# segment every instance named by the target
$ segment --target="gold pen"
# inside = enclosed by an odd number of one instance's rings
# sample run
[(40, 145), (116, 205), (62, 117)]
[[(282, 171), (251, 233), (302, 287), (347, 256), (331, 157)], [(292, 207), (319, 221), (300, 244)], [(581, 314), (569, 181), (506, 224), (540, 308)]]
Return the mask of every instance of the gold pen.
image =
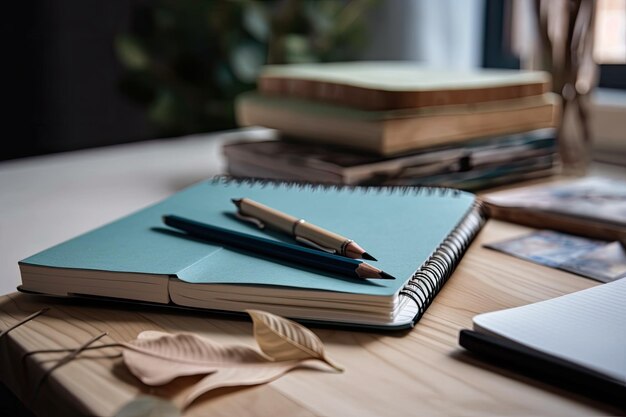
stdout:
[(255, 224), (260, 228), (268, 227), (283, 232), (292, 236), (298, 241), (320, 250), (355, 259), (361, 258), (376, 261), (376, 259), (365, 251), (362, 247), (352, 240), (307, 222), (303, 219), (297, 218), (247, 198), (232, 199), (232, 202), (238, 207), (237, 217), (242, 220), (251, 222)]

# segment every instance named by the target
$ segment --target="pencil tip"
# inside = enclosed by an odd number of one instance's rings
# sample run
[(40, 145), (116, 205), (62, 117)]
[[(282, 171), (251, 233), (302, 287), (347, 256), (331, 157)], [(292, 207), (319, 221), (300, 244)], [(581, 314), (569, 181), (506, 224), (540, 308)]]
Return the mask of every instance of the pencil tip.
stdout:
[(235, 198), (231, 199), (232, 203), (233, 202), (239, 209), (241, 205), (241, 200), (243, 199), (233, 199)]
[(391, 279), (395, 280), (395, 277), (383, 271), (382, 270), (379, 274), (381, 279)]
[(366, 252), (364, 252), (361, 256), (362, 259), (365, 259), (373, 261), (377, 261), (377, 259), (373, 257), (373, 256)]

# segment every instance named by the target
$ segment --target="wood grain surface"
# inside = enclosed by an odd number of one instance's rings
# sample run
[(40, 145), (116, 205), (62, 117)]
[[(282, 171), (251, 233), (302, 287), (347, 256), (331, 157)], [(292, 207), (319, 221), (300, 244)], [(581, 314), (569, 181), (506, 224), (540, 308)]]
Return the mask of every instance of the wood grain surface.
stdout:
[[(346, 368), (343, 374), (333, 373), (322, 365), (295, 370), (271, 383), (253, 387), (221, 389), (203, 396), (184, 412), (184, 416), (295, 416), (540, 415), (544, 416), (615, 415), (624, 411), (485, 363), (465, 352), (458, 344), (458, 330), (470, 327), (474, 314), (540, 301), (595, 285), (594, 281), (538, 265), (484, 248), (481, 244), (529, 232), (525, 227), (490, 220), (478, 236), (448, 283), (413, 330), (400, 333), (378, 333), (312, 328), (325, 344), (328, 355)], [(106, 304), (102, 302), (64, 300), (13, 293), (0, 298), (0, 332), (41, 308), (50, 307), (48, 312), (13, 330), (0, 340), (0, 378), (37, 415), (86, 415), (113, 416), (124, 405), (143, 394), (154, 395), (179, 403), (197, 377), (184, 377), (162, 387), (147, 387), (130, 374), (119, 357), (118, 347), (82, 352), (78, 358), (52, 372), (35, 395), (36, 388), (45, 372), (67, 353), (37, 353), (23, 358), (25, 353), (46, 349), (75, 348), (101, 332), (108, 334), (97, 343), (111, 343), (132, 340), (141, 331), (151, 329), (172, 332), (193, 332), (220, 342), (236, 342), (254, 346), (251, 321), (225, 318), (198, 312)]]

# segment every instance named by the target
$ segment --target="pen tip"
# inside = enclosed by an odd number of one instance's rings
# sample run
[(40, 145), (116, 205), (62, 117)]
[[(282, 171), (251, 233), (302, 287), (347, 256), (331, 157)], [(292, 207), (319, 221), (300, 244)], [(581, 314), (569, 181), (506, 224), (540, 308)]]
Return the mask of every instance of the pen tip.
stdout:
[(361, 256), (362, 259), (365, 259), (373, 261), (377, 261), (377, 259), (373, 257), (373, 256), (366, 252), (364, 252)]
[(395, 281), (395, 277), (383, 271), (382, 270), (379, 274), (381, 279), (394, 279)]
[(241, 202), (242, 199), (236, 199), (234, 198), (230, 200), (238, 207), (239, 208), (240, 208)]

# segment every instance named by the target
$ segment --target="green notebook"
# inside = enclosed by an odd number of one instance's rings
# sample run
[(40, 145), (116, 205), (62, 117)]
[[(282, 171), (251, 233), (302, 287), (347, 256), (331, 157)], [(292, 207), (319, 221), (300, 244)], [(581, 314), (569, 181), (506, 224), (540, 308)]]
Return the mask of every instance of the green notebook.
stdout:
[[(442, 188), (391, 187), (376, 188), (318, 185), (260, 180), (240, 180), (218, 177), (191, 186), (158, 203), (24, 259), (19, 263), (22, 279), (20, 290), (58, 296), (93, 296), (240, 313), (249, 308), (265, 310), (304, 322), (385, 329), (410, 328), (419, 319), (451, 273), (473, 237), (483, 224), (483, 219), (473, 194)], [(375, 255), (379, 262), (371, 263), (394, 276), (397, 280), (360, 280), (256, 256), (252, 254), (185, 237), (162, 223), (162, 215), (172, 214), (263, 237), (290, 242), (290, 238), (261, 230), (236, 218), (231, 198), (250, 198), (353, 239)]]

